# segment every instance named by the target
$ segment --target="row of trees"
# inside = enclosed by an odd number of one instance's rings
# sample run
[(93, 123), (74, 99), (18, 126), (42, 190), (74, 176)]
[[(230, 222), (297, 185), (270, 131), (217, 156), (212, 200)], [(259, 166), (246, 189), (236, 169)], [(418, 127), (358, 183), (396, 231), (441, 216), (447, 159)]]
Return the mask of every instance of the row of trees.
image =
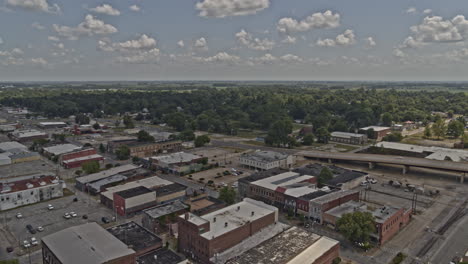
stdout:
[[(79, 124), (88, 122), (87, 118), (79, 113), (89, 113), (95, 117), (122, 114), (129, 112), (140, 112), (145, 107), (149, 112), (139, 117), (158, 123), (167, 123), (178, 131), (191, 130), (199, 130), (232, 134), (236, 134), (239, 129), (260, 129), (265, 130), (290, 129), (289, 125), (273, 127), (278, 120), (302, 120), (306, 123), (313, 124), (316, 134), (319, 127), (331, 131), (353, 131), (357, 128), (380, 123), (388, 125), (392, 122), (410, 120), (428, 122), (433, 120), (431, 111), (445, 111), (449, 109), (455, 114), (468, 114), (468, 95), (461, 93), (417, 91), (373, 90), (360, 89), (352, 90), (326, 90), (279, 87), (270, 87), (215, 89), (190, 90), (190, 92), (160, 91), (145, 90), (141, 91), (92, 91), (65, 89), (39, 89), (7, 90), (0, 95), (0, 103), (10, 106), (23, 106), (50, 117), (75, 115)], [(283, 136), (272, 133), (271, 137), (276, 144), (288, 144), (288, 139)], [(133, 126), (131, 117), (123, 117), (123, 123), (128, 129)]]
[(464, 134), (466, 123), (465, 118), (461, 117), (450, 121), (447, 126), (445, 120), (441, 119), (435, 120), (437, 121), (431, 125), (433, 126), (426, 126), (424, 133), (425, 138), (437, 137), (437, 139), (445, 138), (447, 136), (453, 138), (458, 138), (465, 135)]

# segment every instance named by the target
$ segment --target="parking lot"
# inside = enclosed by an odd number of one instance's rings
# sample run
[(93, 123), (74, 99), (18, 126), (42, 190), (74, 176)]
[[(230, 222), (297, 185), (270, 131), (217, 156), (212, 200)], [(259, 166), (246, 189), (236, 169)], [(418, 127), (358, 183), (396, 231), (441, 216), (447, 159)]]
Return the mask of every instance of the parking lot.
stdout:
[[(248, 176), (252, 173), (251, 172), (243, 169), (236, 169), (238, 175), (236, 176), (232, 174), (236, 173), (230, 168), (223, 168), (221, 167), (192, 174), (191, 180), (199, 182), (198, 181), (203, 178), (203, 183), (207, 184), (209, 181), (213, 181), (214, 185), (220, 186), (225, 184), (231, 186), (235, 182), (241, 178)], [(225, 175), (225, 171), (229, 171), (229, 175)], [(242, 174), (238, 174), (239, 171), (242, 171)], [(188, 179), (191, 178), (188, 176), (184, 176)]]
[[(31, 237), (35, 237), (39, 242), (43, 236), (51, 234), (69, 227), (79, 225), (88, 222), (96, 222), (100, 223), (102, 217), (112, 218), (113, 214), (111, 210), (103, 206), (93, 199), (88, 199), (85, 194), (77, 193), (77, 196), (73, 195), (24, 207), (14, 209), (1, 214), (0, 221), (2, 228), (2, 233), (0, 243), (4, 249), (9, 246), (15, 247), (15, 253), (9, 253), (14, 254), (21, 255), (26, 253), (22, 246), (24, 240), (31, 240)], [(36, 231), (38, 226), (42, 226), (44, 231), (31, 234), (26, 227), (29, 223)], [(76, 212), (77, 216), (69, 219), (64, 219), (64, 213)], [(31, 251), (39, 250), (40, 246), (31, 247)], [(0, 259), (4, 259), (5, 249), (0, 254)], [(54, 209), (50, 210), (47, 208), (48, 204), (53, 205)], [(16, 217), (17, 213), (21, 213), (23, 217), (19, 219)], [(89, 219), (83, 219), (83, 215), (87, 215)], [(78, 201), (74, 202), (74, 197), (78, 197)]]
[(39, 160), (26, 162), (0, 166), (0, 176), (2, 179), (6, 178), (26, 176), (35, 175), (43, 175), (48, 174), (46, 175), (54, 174), (57, 169), (56, 165), (51, 162), (47, 160), (42, 160), (46, 158), (43, 157)]

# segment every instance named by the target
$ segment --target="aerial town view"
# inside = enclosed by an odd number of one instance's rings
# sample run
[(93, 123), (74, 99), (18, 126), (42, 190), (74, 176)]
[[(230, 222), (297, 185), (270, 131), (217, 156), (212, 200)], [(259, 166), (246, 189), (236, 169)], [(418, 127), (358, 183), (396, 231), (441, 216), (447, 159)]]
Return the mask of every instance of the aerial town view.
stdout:
[(85, 0), (0, 0), (0, 264), (468, 264), (468, 1), (402, 0), (384, 1), (366, 0), (197, 0), (189, 1), (135, 0), (99, 1)]

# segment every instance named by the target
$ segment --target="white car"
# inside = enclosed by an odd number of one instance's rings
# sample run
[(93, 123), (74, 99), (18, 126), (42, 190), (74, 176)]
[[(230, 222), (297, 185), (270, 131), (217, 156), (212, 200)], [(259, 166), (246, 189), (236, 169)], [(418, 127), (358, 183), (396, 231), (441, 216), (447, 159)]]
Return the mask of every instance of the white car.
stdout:
[(370, 182), (372, 184), (376, 184), (377, 182), (378, 181), (374, 179), (370, 179), (369, 183)]
[(31, 241), (32, 246), (35, 246), (39, 244), (36, 238), (34, 236), (33, 238), (32, 236)]
[(31, 243), (30, 245), (29, 241), (25, 240), (23, 242), (23, 246), (24, 248), (28, 248), (31, 247)]
[(42, 226), (38, 226), (37, 229), (37, 231), (42, 232), (44, 231), (44, 228)]
[(71, 217), (72, 216), (68, 213), (66, 213), (62, 216), (66, 219), (70, 219)]
[(48, 204), (47, 208), (49, 209), (47, 210), (52, 210), (55, 208), (50, 204)]
[(362, 186), (367, 186), (368, 184), (368, 182), (367, 181), (363, 181), (359, 184)]
[(20, 219), (21, 218), (24, 216), (20, 213), (17, 213), (16, 216), (16, 218)]
[(74, 212), (70, 212), (69, 214), (73, 217), (77, 217), (77, 214)]

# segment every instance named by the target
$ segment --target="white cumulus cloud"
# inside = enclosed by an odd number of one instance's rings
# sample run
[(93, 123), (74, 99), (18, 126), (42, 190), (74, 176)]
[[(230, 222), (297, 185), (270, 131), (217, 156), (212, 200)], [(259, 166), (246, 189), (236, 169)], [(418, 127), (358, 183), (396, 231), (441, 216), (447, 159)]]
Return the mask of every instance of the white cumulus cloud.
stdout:
[(44, 26), (37, 22), (33, 22), (31, 25), (31, 27), (33, 27), (35, 29), (40, 30), (44, 30), (45, 28)]
[(181, 48), (182, 48), (186, 45), (185, 44), (183, 40), (181, 40), (177, 42), (177, 46)]
[(206, 49), (204, 50), (208, 49), (208, 47), (207, 40), (203, 37), (200, 38), (195, 41), (194, 47), (195, 46), (197, 48), (202, 49)]
[(367, 38), (366, 39), (366, 43), (367, 47), (375, 47), (377, 44), (373, 37), (369, 37)]
[(357, 43), (356, 42), (356, 38), (354, 33), (353, 30), (347, 29), (344, 33), (337, 36), (334, 40), (332, 39), (319, 39), (316, 43), (318, 46), (323, 47), (347, 46)]
[(109, 24), (106, 24), (102, 21), (96, 18), (91, 15), (86, 15), (85, 20), (79, 24), (75, 27), (64, 26), (53, 24), (53, 28), (58, 35), (62, 37), (65, 37), (71, 40), (75, 40), (82, 36), (106, 35), (118, 32), (117, 28)]
[(404, 12), (408, 14), (413, 14), (417, 13), (417, 9), (414, 7), (410, 7)]
[(262, 39), (254, 37), (253, 36), (252, 34), (247, 32), (243, 29), (241, 31), (235, 34), (235, 36), (238, 42), (247, 47), (250, 49), (263, 51), (270, 50), (274, 47), (275, 43), (275, 42), (268, 39)]
[(60, 7), (56, 4), (50, 5), (47, 0), (6, 0), (6, 5), (14, 8), (18, 8), (31, 11), (38, 11), (52, 13), (59, 13), (60, 11)]
[(296, 43), (297, 39), (298, 38), (294, 37), (288, 35), (288, 36), (285, 37), (281, 42), (283, 43), (292, 44)]
[(298, 20), (291, 18), (282, 18), (278, 21), (277, 26), (277, 30), (281, 33), (289, 34), (297, 32), (303, 32), (308, 31), (313, 29), (324, 28), (337, 28), (340, 24), (340, 14), (333, 12), (329, 10), (322, 13), (315, 13), (309, 16), (302, 20)]
[(432, 9), (426, 9), (422, 12), (425, 14), (431, 14), (432, 13)]
[(231, 16), (238, 16), (254, 14), (264, 9), (268, 8), (270, 4), (270, 0), (204, 0), (196, 4), (196, 9), (200, 11), (199, 15), (203, 17), (214, 17), (221, 18)]
[(150, 63), (158, 61), (160, 55), (160, 51), (157, 47), (157, 40), (145, 34), (142, 34), (139, 38), (120, 42), (113, 43), (108, 40), (104, 39), (98, 41), (98, 48), (103, 51), (110, 52), (120, 52), (116, 59), (117, 62), (122, 63), (131, 63), (135, 64), (142, 63)]
[(216, 54), (216, 55), (208, 57), (194, 57), (195, 60), (201, 62), (212, 63), (216, 63), (233, 64), (237, 63), (240, 61), (240, 57), (236, 56), (237, 55), (232, 55), (225, 52), (220, 52)]
[(94, 8), (90, 8), (89, 10), (95, 13), (103, 14), (113, 16), (118, 16), (120, 15), (120, 11), (108, 4), (104, 4)]
[(128, 8), (132, 11), (137, 12), (141, 10), (142, 9), (138, 6), (136, 5), (132, 5)]

